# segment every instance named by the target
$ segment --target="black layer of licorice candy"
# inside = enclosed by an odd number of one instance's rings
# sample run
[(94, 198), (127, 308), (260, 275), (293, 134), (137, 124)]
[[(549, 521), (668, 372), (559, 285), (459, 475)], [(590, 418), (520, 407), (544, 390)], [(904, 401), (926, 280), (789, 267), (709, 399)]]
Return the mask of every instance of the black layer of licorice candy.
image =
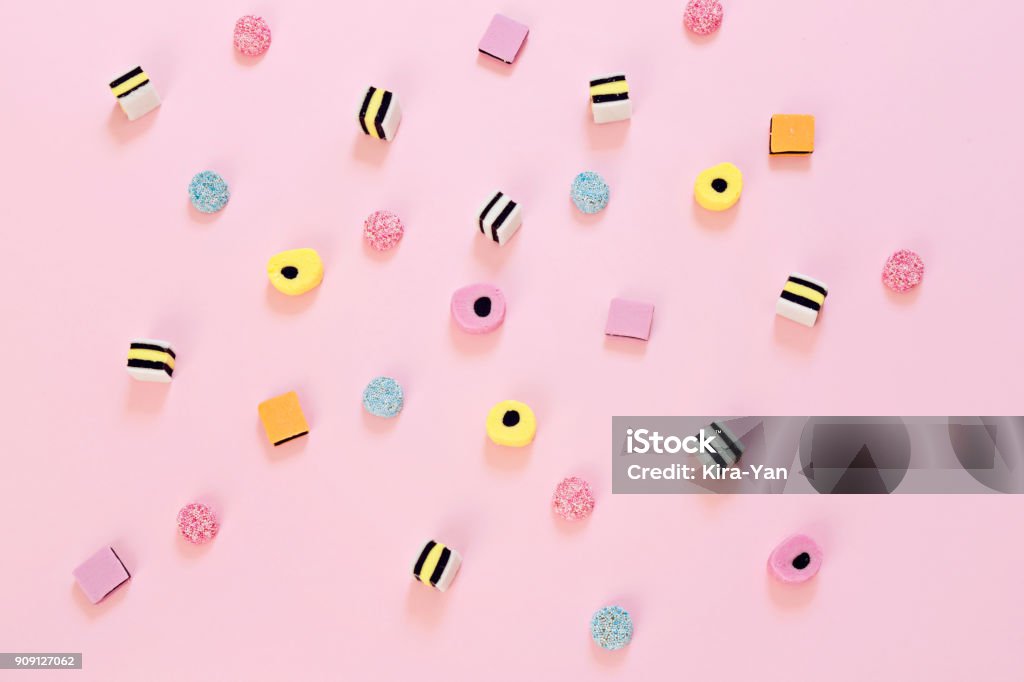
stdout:
[(515, 207), (516, 206), (516, 202), (510, 200), (498, 216), (492, 226), (492, 235), (493, 241), (498, 242), (499, 240), (497, 233), (502, 224)]
[(827, 296), (827, 290), (822, 286), (795, 276), (790, 276), (787, 280), (793, 283), (808, 287), (820, 293), (825, 296)]
[(359, 113), (359, 122), (364, 133), (368, 135), (370, 134), (365, 122), (365, 117), (372, 97), (376, 91), (376, 87), (370, 86), (368, 89), (361, 106)]
[(431, 576), (429, 581), (432, 586), (436, 586), (436, 584), (440, 579), (446, 567), (451, 555), (451, 550), (445, 546), (442, 551), (437, 564)]
[(137, 359), (129, 359), (127, 365), (129, 367), (155, 369), (165, 371), (169, 376), (173, 376), (173, 369), (165, 363), (161, 362)]
[(282, 444), (306, 435), (308, 434), (308, 431), (303, 431), (303, 432), (290, 436), (274, 443), (275, 447)]
[(420, 580), (419, 575), (428, 555), (436, 544), (432, 539), (425, 546), (420, 555), (414, 567), (413, 572), (417, 580)]
[(820, 311), (820, 305), (816, 302), (788, 291), (783, 291), (780, 297), (816, 311)]
[(606, 94), (592, 96), (592, 103), (596, 104), (604, 102), (619, 101), (629, 99), (629, 92), (622, 92), (624, 93)]
[(482, 233), (486, 234), (484, 223), (484, 220), (487, 214), (500, 199), (503, 195), (503, 193), (499, 191), (495, 195), (487, 204), (484, 208), (479, 217), (479, 225)]
[(617, 75), (609, 77), (597, 79), (590, 81), (590, 86), (592, 87), (603, 84), (621, 81), (625, 80), (625, 75)]
[(112, 89), (121, 84), (138, 75), (144, 73), (140, 65), (123, 75), (110, 82), (109, 87)]

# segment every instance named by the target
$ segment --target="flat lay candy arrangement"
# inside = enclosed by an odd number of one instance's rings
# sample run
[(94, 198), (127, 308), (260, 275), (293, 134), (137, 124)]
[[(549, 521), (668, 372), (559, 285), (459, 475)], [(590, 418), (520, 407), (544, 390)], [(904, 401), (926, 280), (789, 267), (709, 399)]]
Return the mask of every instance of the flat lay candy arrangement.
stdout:
[[(1024, 518), (1021, 497), (972, 495), (715, 494), (680, 483), (680, 494), (624, 494), (617, 465), (613, 415), (696, 415), (719, 434), (720, 450), (671, 460), (748, 472), (777, 434), (753, 434), (726, 415), (1013, 414), (1023, 370), (1012, 361), (1024, 332), (1006, 299), (1019, 290), (1024, 207), (1012, 197), (1024, 141), (1012, 78), (1024, 8), (1005, 4), (977, 22), (923, 0), (891, 4), (667, 0), (464, 3), (193, 2), (148, 6), (105, 0), (93, 4), (16, 3), (8, 9), (0, 66), (11, 97), (5, 110), (4, 344), (7, 382), (0, 511), (9, 552), (0, 574), (3, 651), (84, 651), (83, 679), (661, 679), (671, 676), (713, 679), (1011, 679), (1024, 561), (1012, 533)], [(810, 477), (794, 467), (786, 491), (811, 490)]]
[[(502, 288), (492, 282), (470, 283), (452, 293), (450, 305), (452, 322), (463, 333), (474, 335), (494, 333), (510, 314)], [(324, 282), (325, 266), (316, 249), (303, 246), (269, 256), (267, 271), (270, 284), (285, 296), (305, 296)], [(499, 188), (487, 196), (475, 210), (466, 206), (466, 217), (495, 248), (505, 247), (521, 229), (530, 229), (527, 209)], [(398, 93), (372, 84), (359, 96), (354, 131), (378, 140), (380, 144), (398, 144), (403, 114)], [(525, 403), (511, 399), (496, 403), (482, 420), (487, 437), (497, 446), (520, 449), (531, 444), (543, 419)], [(632, 91), (626, 73), (596, 75), (585, 83), (594, 125), (619, 125), (632, 118), (634, 102), (643, 96)], [(741, 199), (745, 181), (741, 169), (727, 161), (714, 161), (693, 180), (692, 199), (703, 211), (730, 211)], [(813, 539), (798, 534), (780, 543), (767, 559), (768, 572), (781, 583), (796, 584), (812, 579), (822, 567), (823, 552)], [(829, 290), (823, 281), (795, 272), (786, 278), (776, 305), (776, 315), (807, 327), (817, 325)], [(142, 338), (129, 342), (127, 373), (136, 381), (171, 383), (178, 362), (187, 362), (187, 354), (167, 341)], [(270, 444), (276, 447), (311, 434), (298, 392), (291, 391), (259, 402), (257, 412)], [(768, 155), (806, 156), (815, 152), (815, 116), (804, 113), (766, 114)], [(113, 547), (102, 548), (74, 570), (75, 579), (91, 602), (98, 602), (132, 577)], [(451, 588), (465, 559), (458, 550), (430, 537), (415, 556), (411, 572), (415, 580), (443, 592)], [(163, 104), (151, 75), (138, 65), (109, 82), (111, 91), (129, 121), (139, 119)], [(654, 304), (615, 297), (610, 303), (604, 334), (647, 343), (654, 327)], [(528, 25), (496, 13), (480, 41), (479, 53), (507, 65), (515, 64), (529, 35)], [(551, 503), (554, 515), (577, 524), (592, 515), (599, 498), (586, 479), (571, 475), (555, 485)], [(617, 605), (607, 605), (594, 612), (590, 625), (593, 642), (602, 649), (617, 650), (628, 645), (635, 634), (631, 614)], [(188, 183), (188, 199), (198, 212), (211, 214), (230, 209), (230, 182), (214, 170), (201, 170)], [(364, 410), (375, 418), (398, 419), (404, 407), (404, 388), (394, 378), (379, 375), (368, 383), (361, 397)], [(584, 170), (571, 180), (568, 195), (576, 209), (587, 216), (601, 213), (612, 199), (613, 189), (597, 171)], [(363, 226), (363, 237), (374, 251), (398, 249), (407, 228), (397, 213), (383, 208), (368, 215)], [(177, 525), (184, 540), (197, 545), (213, 541), (220, 527), (214, 509), (194, 501), (178, 511)], [(905, 292), (921, 283), (925, 265), (914, 251), (899, 250), (883, 265), (882, 280), (894, 292)], [(241, 55), (257, 58), (271, 48), (272, 28), (262, 16), (245, 15), (236, 22), (232, 43)], [(710, 35), (721, 28), (725, 11), (718, 0), (690, 0), (684, 11), (684, 27), (698, 35)], [(745, 445), (722, 424), (711, 423), (726, 444), (719, 454), (699, 453), (703, 464), (730, 467), (740, 462)]]

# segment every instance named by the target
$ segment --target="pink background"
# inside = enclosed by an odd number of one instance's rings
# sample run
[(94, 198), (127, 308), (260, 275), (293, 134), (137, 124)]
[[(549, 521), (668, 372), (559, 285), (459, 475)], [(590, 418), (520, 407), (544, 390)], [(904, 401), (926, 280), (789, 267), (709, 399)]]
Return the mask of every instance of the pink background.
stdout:
[[(0, 585), (0, 648), (9, 651), (83, 651), (86, 680), (535, 678), (712, 679), (1020, 679), (1024, 499), (1000, 496), (892, 498), (611, 496), (608, 436), (612, 414), (853, 413), (1020, 414), (1021, 162), (1024, 114), (1018, 94), (1023, 9), (1019, 3), (728, 1), (723, 29), (705, 40), (682, 29), (683, 1), (513, 0), (503, 5), (455, 0), (60, 3), (42, 0), (5, 6), (0, 71), (6, 94), (2, 117), (4, 432), (0, 512), (5, 547)], [(763, 564), (775, 543), (796, 530), (814, 534), (828, 554), (820, 576), (800, 590), (781, 590), (767, 579)], [(503, 288), (510, 310), (500, 332), (474, 339), (451, 327), (450, 292), (475, 280)], [(287, 300), (266, 283), (265, 262), (277, 250), (314, 246), (325, 260), (325, 282), (311, 295)], [(832, 294), (816, 329), (775, 320), (774, 299), (792, 269), (828, 282)], [(73, 566), (109, 542), (135, 577), (99, 607), (88, 604), (71, 580)], [(489, 446), (482, 427), (490, 405), (506, 397), (527, 401), (539, 416), (538, 438), (522, 452)], [(170, 339), (180, 358), (172, 386), (133, 383), (122, 368), (128, 343), (136, 335)], [(257, 402), (294, 388), (313, 427), (310, 437), (272, 450), (257, 419)], [(632, 122), (598, 127), (589, 122), (586, 80), (615, 69), (627, 73), (635, 105)], [(746, 188), (736, 209), (712, 215), (693, 205), (691, 183), (701, 169), (727, 159), (742, 168)], [(354, 118), (361, 92), (371, 83), (396, 91), (406, 116), (391, 145), (363, 137)], [(775, 111), (817, 115), (817, 150), (812, 159), (768, 159), (767, 122)], [(419, 544), (432, 536), (462, 551), (464, 568), (446, 595), (416, 585), (408, 573)], [(502, 249), (477, 233), (473, 209), (497, 187), (524, 205), (524, 228)], [(158, 113), (128, 124), (105, 84), (138, 62), (165, 99)], [(475, 46), (495, 10), (529, 24), (530, 39), (512, 68), (477, 55)], [(657, 305), (650, 343), (604, 338), (610, 298), (646, 299)], [(572, 526), (555, 519), (547, 506), (557, 480), (575, 473), (592, 481), (599, 501), (591, 519)], [(603, 653), (588, 638), (590, 614), (613, 602), (633, 612), (637, 635), (626, 651)], [(890, 295), (878, 278), (887, 255), (901, 246), (923, 254), (926, 282), (909, 296)], [(360, 408), (361, 389), (376, 374), (394, 375), (407, 390), (406, 409), (396, 421), (373, 419)], [(175, 512), (192, 499), (215, 505), (223, 527), (213, 544), (194, 549), (176, 535)], [(388, 255), (370, 252), (359, 236), (363, 217), (380, 207), (398, 211), (408, 227), (402, 244)], [(572, 177), (586, 168), (604, 174), (613, 189), (609, 209), (594, 218), (576, 213), (567, 196)], [(224, 212), (208, 218), (190, 208), (185, 186), (203, 168), (227, 178), (233, 197)], [(268, 18), (274, 45), (260, 61), (241, 58), (230, 47), (234, 19), (250, 11)]]

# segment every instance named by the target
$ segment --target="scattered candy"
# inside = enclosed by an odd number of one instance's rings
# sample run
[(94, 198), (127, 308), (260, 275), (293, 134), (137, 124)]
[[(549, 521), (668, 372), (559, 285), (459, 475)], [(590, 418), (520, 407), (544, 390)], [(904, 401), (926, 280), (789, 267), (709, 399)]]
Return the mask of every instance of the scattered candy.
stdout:
[(216, 213), (225, 207), (230, 198), (230, 193), (228, 185), (217, 173), (210, 171), (202, 171), (194, 176), (189, 185), (189, 194), (192, 205), (199, 211), (205, 213)]
[(358, 116), (359, 123), (364, 133), (372, 137), (389, 141), (393, 140), (401, 121), (402, 113), (397, 99), (392, 92), (370, 86), (364, 95)]
[(135, 339), (130, 342), (130, 346), (127, 358), (127, 372), (133, 378), (140, 381), (167, 383), (172, 380), (176, 356), (170, 344), (165, 341), (150, 339)]
[(568, 520), (576, 520), (586, 518), (594, 510), (595, 500), (590, 487), (586, 481), (574, 476), (563, 479), (557, 486), (553, 495), (552, 504), (553, 511), (562, 518)]
[(145, 72), (139, 66), (110, 82), (110, 89), (130, 121), (134, 121), (160, 106), (161, 102), (160, 98)]
[(491, 284), (472, 284), (459, 289), (453, 294), (451, 301), (451, 314), (457, 326), (465, 332), (472, 334), (483, 334), (491, 332), (501, 326), (505, 317), (506, 309), (505, 298), (501, 290)]
[(717, 464), (720, 468), (728, 468), (736, 464), (745, 450), (743, 443), (721, 422), (713, 421), (709, 427), (705, 427), (705, 434), (708, 438), (710, 447), (715, 451), (707, 452), (702, 448), (698, 451), (697, 456), (703, 467)]
[(799, 273), (793, 273), (788, 279), (777, 301), (776, 312), (781, 316), (808, 327), (813, 327), (828, 294), (827, 286), (821, 282)]
[(590, 82), (590, 90), (591, 106), (594, 122), (598, 124), (626, 120), (631, 117), (632, 110), (628, 84), (624, 74), (613, 74), (594, 78)]
[(309, 428), (301, 408), (297, 394), (292, 391), (267, 400), (259, 404), (258, 411), (269, 441), (276, 446), (308, 434)]
[(404, 396), (402, 387), (397, 381), (389, 377), (380, 376), (371, 380), (364, 390), (362, 398), (364, 408), (371, 414), (380, 417), (390, 418), (396, 416), (402, 411), (404, 403)]
[(91, 603), (96, 604), (131, 577), (128, 571), (115, 552), (112, 547), (104, 547), (72, 571), (79, 586)]
[(576, 207), (585, 214), (594, 214), (604, 209), (608, 204), (610, 192), (607, 184), (601, 176), (594, 172), (586, 171), (575, 176), (571, 189), (571, 198)]
[(363, 233), (364, 237), (375, 250), (382, 251), (388, 250), (397, 245), (404, 235), (404, 226), (398, 215), (390, 211), (383, 210), (373, 212), (365, 219)]
[(723, 16), (723, 8), (719, 0), (689, 0), (684, 12), (684, 25), (692, 32), (699, 35), (707, 35), (714, 32), (720, 27)]
[(267, 22), (261, 17), (253, 15), (245, 15), (238, 19), (234, 28), (233, 40), (235, 48), (244, 55), (252, 57), (261, 55), (269, 49), (271, 42), (271, 31)]
[(652, 327), (654, 310), (654, 305), (649, 303), (624, 299), (616, 298), (611, 301), (606, 325), (605, 334), (611, 336), (627, 337), (647, 341)]
[(594, 613), (591, 622), (591, 635), (595, 643), (602, 648), (608, 650), (618, 650), (629, 644), (632, 638), (634, 630), (632, 620), (628, 612), (617, 606), (606, 606)]
[(482, 234), (487, 235), (500, 246), (506, 244), (518, 230), (522, 223), (522, 215), (521, 206), (498, 190), (487, 198), (478, 213), (478, 225)]
[(282, 293), (291, 296), (300, 295), (311, 290), (320, 284), (324, 275), (323, 263), (315, 250), (308, 248), (301, 248), (285, 251), (274, 255), (268, 262), (267, 270), (270, 281), (275, 288)]
[(814, 150), (815, 118), (810, 115), (776, 114), (771, 117), (770, 128), (770, 155), (810, 155)]
[(216, 517), (209, 507), (200, 503), (189, 503), (178, 512), (177, 519), (178, 528), (183, 537), (192, 544), (203, 544), (213, 539), (219, 530), (219, 525)]
[(703, 208), (713, 211), (724, 211), (731, 207), (739, 200), (743, 185), (741, 173), (737, 167), (730, 163), (721, 163), (703, 171), (698, 175), (694, 188), (695, 199)]
[(897, 292), (904, 292), (918, 285), (922, 281), (924, 272), (924, 262), (917, 253), (907, 250), (899, 250), (892, 254), (887, 261), (883, 270), (882, 279), (886, 286)]
[(506, 400), (495, 405), (488, 414), (486, 425), (487, 434), (494, 444), (512, 447), (522, 447), (532, 443), (536, 430), (536, 421), (533, 411), (524, 403), (512, 400)]
[(803, 535), (793, 535), (785, 540), (773, 550), (768, 560), (768, 567), (772, 574), (779, 580), (785, 583), (802, 583), (814, 577), (820, 569), (823, 558), (822, 550), (810, 537)]
[(514, 62), (530, 30), (527, 26), (500, 14), (495, 14), (484, 35), (479, 42), (478, 49), (481, 53), (509, 64)]
[(442, 592), (446, 591), (454, 579), (462, 563), (462, 559), (458, 552), (430, 539), (424, 546), (418, 556), (413, 568), (414, 578), (422, 583), (430, 585)]

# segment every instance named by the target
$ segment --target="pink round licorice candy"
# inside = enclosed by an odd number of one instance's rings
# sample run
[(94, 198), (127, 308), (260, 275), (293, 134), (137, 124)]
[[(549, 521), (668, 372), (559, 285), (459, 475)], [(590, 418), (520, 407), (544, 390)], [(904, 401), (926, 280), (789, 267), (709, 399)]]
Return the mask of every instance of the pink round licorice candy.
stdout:
[(924, 263), (918, 254), (912, 251), (901, 249), (891, 255), (883, 268), (882, 279), (886, 286), (897, 292), (904, 292), (916, 286), (922, 281), (924, 272)]
[(399, 243), (404, 234), (404, 226), (398, 215), (390, 211), (380, 210), (369, 215), (364, 222), (364, 237), (375, 250), (382, 251), (389, 250)]
[(819, 571), (823, 558), (822, 550), (813, 539), (805, 535), (793, 535), (786, 539), (774, 549), (768, 560), (768, 567), (771, 573), (779, 580), (785, 583), (802, 583), (814, 577)]
[(479, 283), (460, 288), (453, 295), (451, 301), (451, 314), (457, 326), (462, 330), (471, 334), (483, 334), (491, 332), (501, 326), (505, 317), (506, 305), (504, 295), (500, 289), (490, 284)]
[(268, 23), (261, 17), (253, 15), (246, 15), (239, 18), (235, 25), (233, 37), (235, 48), (244, 55), (253, 57), (261, 55), (269, 49), (271, 42), (271, 32)]
[(585, 518), (590, 515), (595, 505), (594, 497), (588, 482), (578, 477), (574, 476), (563, 479), (556, 487), (552, 500), (552, 509), (560, 517), (567, 520), (576, 520)]
[(194, 544), (204, 544), (215, 537), (219, 529), (217, 518), (209, 507), (200, 503), (190, 503), (180, 510), (177, 517), (178, 529), (186, 540)]
[(697, 35), (707, 35), (714, 32), (720, 27), (723, 16), (723, 8), (720, 0), (689, 0), (684, 12), (684, 26)]

